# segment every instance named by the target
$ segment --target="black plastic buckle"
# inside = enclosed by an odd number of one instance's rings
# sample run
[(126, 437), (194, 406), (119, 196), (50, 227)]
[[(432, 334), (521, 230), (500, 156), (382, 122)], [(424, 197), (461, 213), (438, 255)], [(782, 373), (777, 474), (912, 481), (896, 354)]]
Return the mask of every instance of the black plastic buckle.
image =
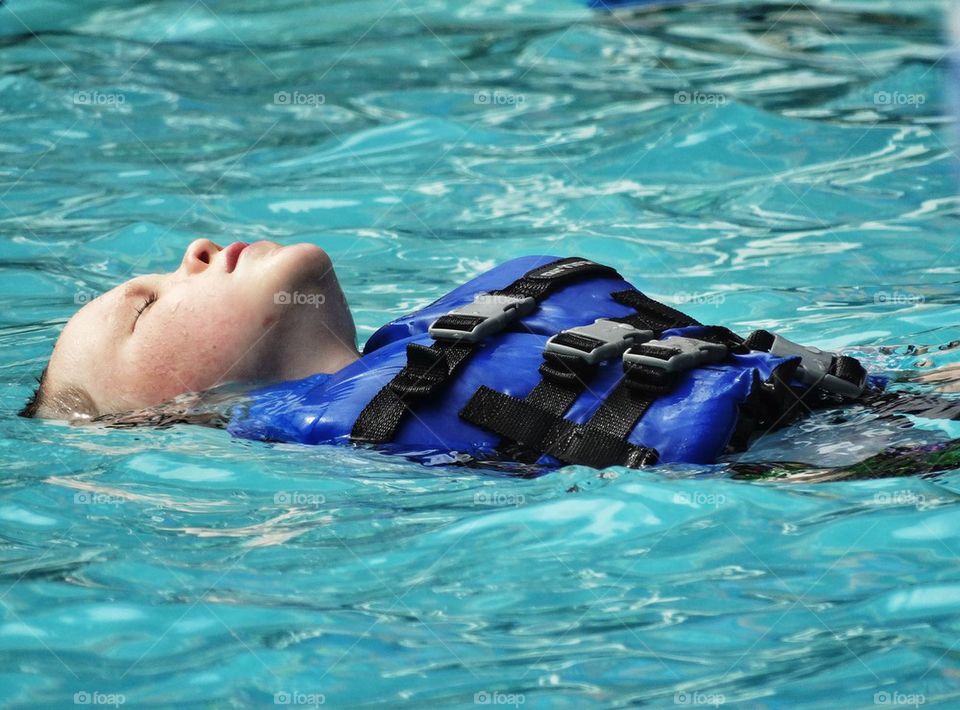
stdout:
[(600, 317), (591, 324), (567, 329), (550, 337), (545, 345), (544, 352), (576, 357), (592, 365), (603, 361), (620, 357), (630, 346), (653, 339), (654, 333), (649, 330), (641, 330), (627, 324)]
[(503, 330), (514, 321), (534, 311), (538, 302), (532, 297), (520, 297), (482, 293), (477, 295), (472, 303), (462, 306), (437, 319), (429, 326), (428, 334), (435, 339), (440, 340), (474, 343)]
[(795, 375), (805, 387), (813, 387), (818, 386), (830, 393), (851, 398), (857, 398), (862, 394), (866, 384), (866, 373), (855, 383), (838, 377), (834, 374), (837, 357), (835, 353), (808, 346), (802, 346), (776, 334), (772, 334), (773, 341), (769, 349), (770, 354), (779, 357), (799, 357), (801, 361)]
[(725, 345), (682, 336), (672, 336), (662, 340), (653, 340), (632, 347), (622, 355), (625, 368), (631, 366), (643, 366), (669, 373), (677, 373), (687, 371), (701, 366), (718, 362), (726, 358), (729, 349)]

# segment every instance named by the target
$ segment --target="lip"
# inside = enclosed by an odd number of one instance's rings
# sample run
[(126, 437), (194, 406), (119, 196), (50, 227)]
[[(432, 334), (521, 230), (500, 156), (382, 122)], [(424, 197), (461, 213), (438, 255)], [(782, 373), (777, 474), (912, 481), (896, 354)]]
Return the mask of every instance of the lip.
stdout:
[(235, 269), (241, 253), (250, 245), (244, 242), (234, 242), (223, 250), (223, 255), (225, 262), (225, 269), (226, 273), (232, 273)]

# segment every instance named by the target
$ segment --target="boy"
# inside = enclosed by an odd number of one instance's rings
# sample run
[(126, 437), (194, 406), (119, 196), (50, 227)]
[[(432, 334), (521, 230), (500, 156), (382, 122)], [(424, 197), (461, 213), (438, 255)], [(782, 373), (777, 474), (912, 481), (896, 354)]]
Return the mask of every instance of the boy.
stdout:
[[(101, 421), (115, 425), (191, 421), (222, 424), (240, 437), (306, 443), (374, 443), (411, 451), (460, 451), (473, 456), (547, 465), (638, 466), (659, 461), (713, 463), (722, 454), (744, 449), (755, 432), (775, 429), (813, 407), (858, 400), (870, 389), (865, 372), (856, 360), (797, 345), (761, 330), (744, 340), (724, 328), (701, 325), (688, 316), (641, 294), (610, 268), (581, 258), (527, 257), (509, 262), (471, 281), (423, 309), (387, 324), (369, 339), (362, 357), (355, 346), (355, 325), (327, 253), (311, 244), (234, 243), (224, 249), (202, 238), (189, 245), (176, 272), (135, 278), (87, 304), (68, 322), (23, 416)], [(226, 417), (191, 416), (180, 395), (204, 392), (227, 381), (262, 385)]]

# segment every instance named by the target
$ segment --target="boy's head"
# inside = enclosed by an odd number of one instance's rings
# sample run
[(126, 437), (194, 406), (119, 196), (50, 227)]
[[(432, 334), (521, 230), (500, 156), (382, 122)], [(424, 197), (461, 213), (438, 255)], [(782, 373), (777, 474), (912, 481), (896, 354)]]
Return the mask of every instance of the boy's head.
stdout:
[(222, 382), (294, 379), (318, 372), (336, 370), (357, 358), (354, 324), (327, 253), (310, 243), (283, 247), (272, 242), (234, 243), (224, 249), (204, 238), (190, 243), (179, 266), (174, 272), (136, 277), (88, 303), (69, 320), (57, 342), (37, 392), (20, 414), (50, 418), (95, 417), (154, 405), (186, 392), (205, 390)]

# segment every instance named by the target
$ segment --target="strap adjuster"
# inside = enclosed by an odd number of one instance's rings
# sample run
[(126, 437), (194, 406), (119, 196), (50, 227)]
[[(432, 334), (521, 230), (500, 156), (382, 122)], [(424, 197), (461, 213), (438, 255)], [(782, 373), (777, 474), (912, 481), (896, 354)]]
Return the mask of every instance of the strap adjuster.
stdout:
[(811, 387), (818, 386), (830, 393), (855, 399), (861, 395), (866, 385), (866, 372), (858, 367), (854, 380), (848, 380), (837, 376), (838, 355), (834, 353), (810, 346), (802, 346), (776, 334), (772, 334), (773, 340), (768, 352), (772, 355), (780, 357), (800, 357), (801, 362), (796, 371), (796, 376), (804, 386)]
[(624, 367), (640, 365), (670, 373), (684, 372), (701, 366), (718, 362), (727, 357), (728, 349), (725, 345), (682, 336), (672, 336), (662, 340), (654, 340), (632, 347), (623, 354)]
[(433, 339), (474, 343), (503, 330), (512, 322), (534, 311), (537, 306), (536, 298), (502, 295), (487, 293), (480, 293), (475, 296), (473, 302), (460, 307), (435, 320), (429, 327), (428, 332)]
[(545, 353), (552, 353), (577, 357), (592, 365), (607, 360), (619, 357), (631, 346), (652, 339), (654, 335), (652, 331), (638, 329), (628, 324), (604, 318), (600, 318), (590, 324), (567, 329), (550, 337), (544, 348)]

